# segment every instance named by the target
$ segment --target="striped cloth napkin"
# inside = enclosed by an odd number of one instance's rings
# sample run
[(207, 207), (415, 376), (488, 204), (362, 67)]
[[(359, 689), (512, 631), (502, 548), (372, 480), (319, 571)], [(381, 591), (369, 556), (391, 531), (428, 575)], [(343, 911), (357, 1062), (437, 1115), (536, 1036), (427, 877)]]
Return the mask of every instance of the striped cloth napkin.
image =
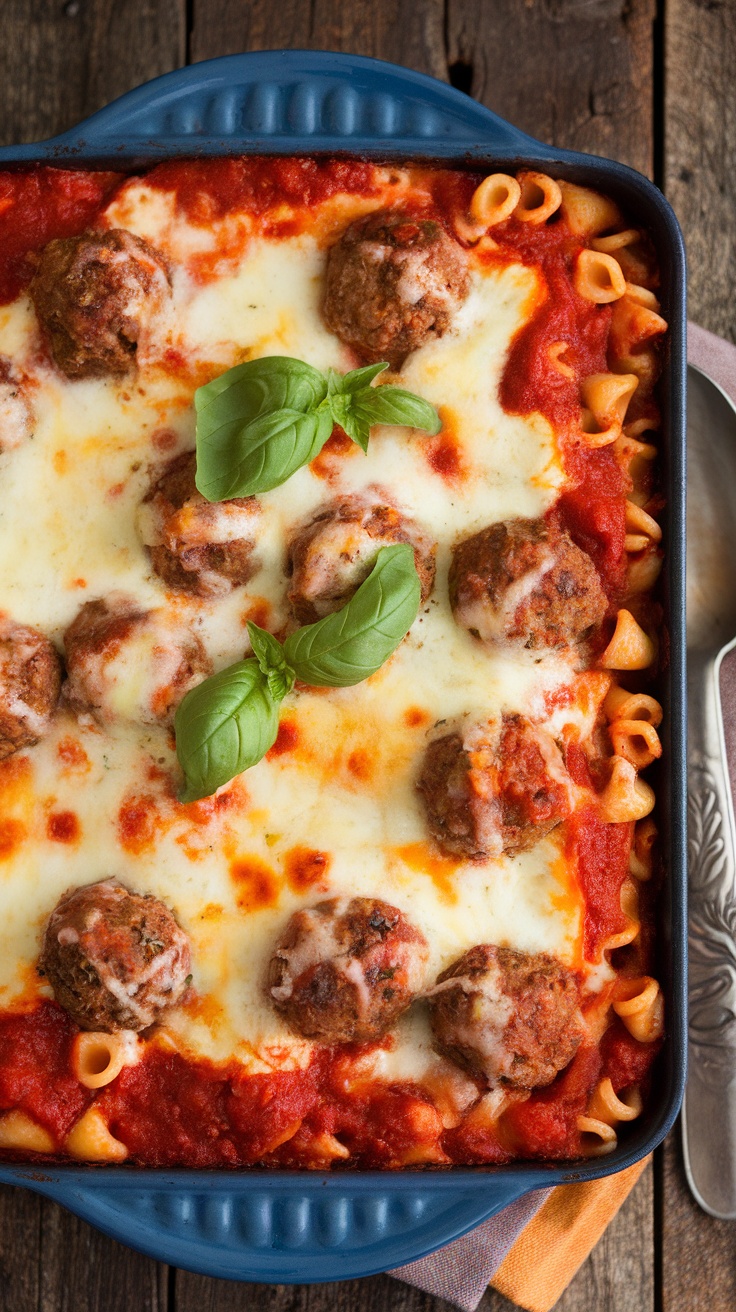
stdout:
[[(567, 1185), (527, 1195), (462, 1238), (420, 1260), (389, 1273), (451, 1303), (466, 1312), (474, 1312), (489, 1283), (518, 1306), (531, 1312), (548, 1312), (553, 1307), (638, 1180), (649, 1158), (615, 1175), (587, 1183)], [(688, 360), (717, 382), (736, 401), (736, 346), (693, 324), (688, 325)], [(722, 688), (729, 702), (736, 705), (736, 656), (724, 667)], [(736, 774), (736, 733), (734, 729), (732, 749), (732, 775)]]

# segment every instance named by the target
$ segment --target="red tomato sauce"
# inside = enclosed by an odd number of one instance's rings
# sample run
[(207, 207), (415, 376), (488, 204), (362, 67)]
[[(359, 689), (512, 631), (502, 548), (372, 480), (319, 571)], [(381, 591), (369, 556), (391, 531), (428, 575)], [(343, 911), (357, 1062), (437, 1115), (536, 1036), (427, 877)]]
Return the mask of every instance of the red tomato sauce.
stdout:
[(0, 1014), (0, 1112), (19, 1108), (49, 1130), (60, 1142), (92, 1100), (92, 1093), (79, 1084), (71, 1068), (71, 1046), (77, 1030), (64, 1011), (55, 1002), (43, 1001), (29, 1014)]
[(585, 1110), (601, 1071), (601, 1055), (596, 1046), (581, 1046), (571, 1064), (546, 1088), (533, 1092), (528, 1099), (511, 1107), (501, 1118), (501, 1133), (515, 1156), (550, 1159), (563, 1159), (581, 1155), (581, 1137), (577, 1127), (577, 1119)]
[[(586, 448), (575, 436), (580, 415), (580, 381), (590, 374), (608, 371), (607, 353), (612, 307), (590, 303), (576, 292), (572, 281), (574, 260), (582, 246), (579, 238), (572, 235), (564, 222), (553, 222), (539, 227), (510, 220), (493, 230), (505, 256), (512, 250), (523, 262), (539, 269), (546, 286), (546, 296), (528, 323), (522, 327), (513, 340), (501, 382), (500, 400), (509, 413), (526, 414), (537, 410), (546, 416), (561, 439), (563, 462), (571, 487), (561, 495), (555, 509), (559, 520), (575, 542), (593, 558), (609, 598), (614, 601), (623, 592), (625, 573), (625, 499), (631, 483), (610, 448)], [(564, 377), (550, 362), (548, 347), (561, 340), (569, 344), (563, 360), (573, 368), (574, 377)]]
[(52, 841), (68, 844), (77, 843), (81, 835), (81, 826), (76, 813), (67, 810), (63, 811), (50, 813), (47, 819), (47, 837)]
[(584, 956), (589, 962), (598, 960), (605, 941), (613, 935), (622, 931), (627, 921), (620, 904), (621, 888), (628, 872), (633, 827), (630, 823), (616, 824), (601, 821), (592, 808), (583, 808), (568, 819), (566, 830), (567, 856), (576, 872), (585, 903), (584, 926)]
[(296, 157), (278, 159), (254, 156), (245, 158), (171, 161), (157, 166), (147, 174), (147, 183), (161, 190), (175, 193), (177, 205), (192, 223), (202, 225), (236, 211), (245, 211), (259, 217), (282, 203), (308, 209), (341, 192), (360, 195), (378, 195), (378, 188), (373, 184), (374, 164), (356, 160), (320, 160)]
[(7, 304), (14, 300), (30, 281), (34, 271), (32, 255), (53, 239), (77, 235), (93, 224), (121, 176), (115, 173), (68, 170), (39, 165), (28, 170), (0, 172), (0, 303)]
[(661, 1040), (646, 1044), (638, 1041), (631, 1035), (619, 1018), (615, 1017), (603, 1036), (601, 1043), (602, 1076), (610, 1078), (615, 1094), (634, 1084), (643, 1082), (649, 1071), (655, 1058), (661, 1047)]

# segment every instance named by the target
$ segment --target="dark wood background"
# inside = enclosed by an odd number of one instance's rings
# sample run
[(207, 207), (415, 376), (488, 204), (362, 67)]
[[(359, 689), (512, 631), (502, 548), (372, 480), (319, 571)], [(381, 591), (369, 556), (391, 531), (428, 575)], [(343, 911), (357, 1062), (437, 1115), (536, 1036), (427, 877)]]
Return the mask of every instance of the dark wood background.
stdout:
[[(542, 140), (619, 159), (651, 176), (671, 200), (685, 230), (690, 262), (690, 317), (736, 342), (736, 0), (343, 0), (136, 0), (0, 0), (0, 142), (31, 141), (63, 131), (125, 90), (184, 63), (248, 49), (303, 47), (356, 52), (396, 61), (449, 81)], [(0, 1312), (376, 1312), (447, 1312), (449, 1305), (383, 1276), (357, 1282), (303, 1287), (236, 1285), (165, 1268), (112, 1242), (46, 1200), (24, 1190), (0, 1189)], [(678, 1137), (673, 1134), (558, 1304), (559, 1312), (728, 1312), (736, 1310), (736, 1223), (716, 1223), (697, 1209), (685, 1188)], [(509, 1312), (511, 1304), (490, 1290), (481, 1303), (482, 1312)]]

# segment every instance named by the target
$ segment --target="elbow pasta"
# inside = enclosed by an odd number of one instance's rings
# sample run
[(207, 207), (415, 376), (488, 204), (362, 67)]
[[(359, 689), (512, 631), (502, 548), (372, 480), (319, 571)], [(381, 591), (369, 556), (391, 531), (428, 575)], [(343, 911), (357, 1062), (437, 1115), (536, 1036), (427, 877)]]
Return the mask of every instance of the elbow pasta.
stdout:
[[(623, 220), (620, 210), (613, 200), (591, 189), (560, 180), (559, 185), (561, 193), (561, 213), (572, 233), (583, 238), (593, 238), (610, 228), (620, 225)], [(638, 231), (634, 230), (637, 241), (639, 236)]]
[(123, 1161), (128, 1155), (127, 1147), (113, 1136), (100, 1110), (93, 1104), (73, 1126), (65, 1141), (65, 1149), (73, 1157), (87, 1161), (110, 1162)]
[(122, 1031), (112, 1034), (101, 1032), (80, 1032), (74, 1040), (72, 1055), (73, 1067), (79, 1081), (88, 1089), (98, 1089), (110, 1083), (117, 1077), (124, 1066), (134, 1064), (138, 1059), (139, 1046), (137, 1035), (130, 1031)]
[(654, 662), (656, 651), (654, 642), (645, 632), (627, 609), (621, 607), (617, 614), (616, 627), (609, 643), (600, 658), (601, 668), (616, 670), (642, 670), (647, 668)]
[(614, 1091), (610, 1078), (604, 1078), (597, 1085), (586, 1114), (577, 1118), (577, 1127), (581, 1135), (593, 1137), (593, 1143), (585, 1145), (589, 1156), (607, 1155), (616, 1147), (618, 1137), (615, 1128), (619, 1122), (628, 1122), (635, 1119), (641, 1114), (642, 1100), (639, 1088), (635, 1085), (625, 1092), (625, 1096), (621, 1098)]
[(662, 749), (660, 739), (653, 725), (645, 721), (633, 719), (619, 719), (610, 724), (609, 733), (615, 754), (628, 761), (639, 770), (645, 768), (662, 755)]
[(583, 402), (583, 411), (581, 424), (584, 443), (589, 446), (599, 447), (611, 444), (621, 435), (625, 415), (630, 401), (638, 386), (637, 376), (608, 373), (601, 373), (587, 376), (581, 383), (581, 394)]
[(639, 820), (650, 814), (655, 804), (655, 795), (653, 789), (644, 781), (638, 778), (637, 771), (631, 762), (620, 756), (613, 756), (611, 763), (611, 772), (608, 783), (599, 798), (599, 812), (602, 819), (610, 823), (620, 823)]
[(475, 223), (481, 226), (484, 230), (507, 219), (515, 210), (520, 200), (521, 188), (517, 180), (509, 175), (498, 173), (487, 176), (473, 194), (470, 205), (470, 214)]
[(626, 517), (625, 522), (627, 532), (625, 542), (625, 551), (633, 553), (645, 549), (651, 545), (661, 543), (662, 535), (662, 529), (655, 519), (639, 505), (629, 499), (626, 506)]
[(584, 248), (579, 254), (575, 266), (573, 281), (576, 290), (583, 298), (598, 304), (606, 304), (617, 300), (625, 293), (626, 282), (621, 267), (613, 257)]
[(653, 871), (653, 850), (658, 834), (657, 826), (649, 816), (635, 826), (634, 838), (629, 859), (629, 872), (640, 882), (645, 882), (651, 879)]
[(624, 993), (613, 1002), (613, 1008), (633, 1037), (644, 1044), (654, 1042), (662, 1036), (664, 1007), (661, 990), (657, 980), (647, 975), (639, 979), (622, 981), (619, 985), (619, 991)]
[(636, 940), (640, 932), (639, 902), (637, 885), (633, 879), (627, 878), (622, 885), (620, 897), (621, 910), (627, 919), (627, 923), (621, 931), (606, 938), (603, 949), (605, 951), (610, 951), (627, 946)]
[(545, 174), (531, 171), (519, 173), (518, 178), (520, 189), (520, 197), (514, 212), (515, 216), (519, 221), (536, 225), (544, 223), (560, 208), (562, 197), (560, 185)]
[(663, 713), (661, 705), (655, 698), (643, 693), (632, 693), (614, 683), (607, 694), (603, 704), (607, 719), (611, 722), (619, 719), (645, 721), (656, 729), (662, 723)]
[(11, 1110), (0, 1117), (0, 1148), (21, 1151), (49, 1154), (55, 1151), (57, 1145), (49, 1132), (21, 1110)]

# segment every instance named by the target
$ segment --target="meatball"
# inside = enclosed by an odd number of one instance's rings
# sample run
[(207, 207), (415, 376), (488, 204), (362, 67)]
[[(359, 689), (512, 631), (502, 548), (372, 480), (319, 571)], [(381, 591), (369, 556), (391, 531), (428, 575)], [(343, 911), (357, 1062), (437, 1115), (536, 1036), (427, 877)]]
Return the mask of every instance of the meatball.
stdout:
[(429, 993), (430, 1019), (436, 1046), (445, 1055), (492, 1087), (531, 1089), (548, 1085), (574, 1056), (583, 1035), (583, 1022), (579, 1007), (579, 990), (575, 975), (552, 956), (544, 953), (531, 954), (486, 944), (474, 946), (439, 976), (436, 987)]
[(346, 603), (369, 574), (382, 547), (406, 542), (413, 547), (415, 564), (420, 581), (422, 603), (426, 600), (433, 586), (435, 571), (435, 545), (419, 525), (392, 505), (356, 497), (348, 497), (321, 510), (311, 522), (297, 532), (288, 549), (288, 571), (291, 575), (288, 597), (295, 618), (302, 623), (311, 623), (338, 609)]
[(247, 582), (256, 571), (257, 565), (253, 557), (258, 504), (254, 497), (233, 499), (217, 503), (208, 503), (195, 486), (196, 456), (194, 452), (185, 452), (170, 461), (148, 492), (139, 510), (139, 528), (156, 572), (170, 588), (188, 591), (203, 597), (222, 595), (234, 587)]
[(122, 720), (150, 724), (170, 722), (177, 706), (187, 692), (211, 673), (211, 666), (200, 640), (163, 611), (143, 611), (125, 597), (113, 596), (105, 600), (86, 602), (64, 635), (68, 677), (64, 687), (66, 699), (76, 712), (91, 713), (103, 726)]
[(475, 723), (433, 739), (427, 749), (418, 786), (425, 805), (430, 832), (444, 852), (476, 860), (484, 860), (529, 849), (568, 815), (571, 808), (571, 782), (560, 751), (551, 735), (520, 715), (506, 714), (500, 722)]
[(411, 214), (401, 210), (377, 211), (352, 223), (328, 253), (323, 313), (328, 327), (366, 362), (387, 361), (394, 369), (399, 368), (408, 354), (445, 333), (469, 290), (470, 283), (465, 252), (430, 213)]
[(140, 1031), (155, 1023), (164, 1010), (180, 1002), (189, 984), (191, 963), (190, 941), (168, 908), (153, 896), (134, 893), (114, 878), (67, 891), (53, 910), (45, 929), (38, 971), (48, 979), (56, 999), (81, 1029), (111, 1031), (126, 1029)]
[(276, 946), (269, 965), (268, 990), (271, 999), (292, 1030), (305, 1037), (329, 1043), (366, 1042), (379, 1038), (408, 1006), (423, 985), (428, 953), (426, 941), (397, 908), (375, 898), (329, 899), (293, 914)]
[(34, 745), (47, 733), (59, 698), (61, 683), (61, 661), (55, 649), (46, 636), (35, 629), (0, 619), (0, 760), (5, 759), (18, 750)]
[(40, 323), (45, 331), (56, 366), (70, 379), (125, 375), (134, 363), (140, 337), (167, 300), (171, 287), (163, 258), (146, 241), (120, 228), (50, 241), (43, 250), (29, 290)]
[(456, 621), (486, 643), (517, 643), (529, 649), (552, 648), (575, 644), (604, 617), (608, 603), (591, 557), (575, 545), (567, 533), (541, 519), (534, 520), (518, 518), (491, 525), (456, 546), (449, 574), (450, 599)]

